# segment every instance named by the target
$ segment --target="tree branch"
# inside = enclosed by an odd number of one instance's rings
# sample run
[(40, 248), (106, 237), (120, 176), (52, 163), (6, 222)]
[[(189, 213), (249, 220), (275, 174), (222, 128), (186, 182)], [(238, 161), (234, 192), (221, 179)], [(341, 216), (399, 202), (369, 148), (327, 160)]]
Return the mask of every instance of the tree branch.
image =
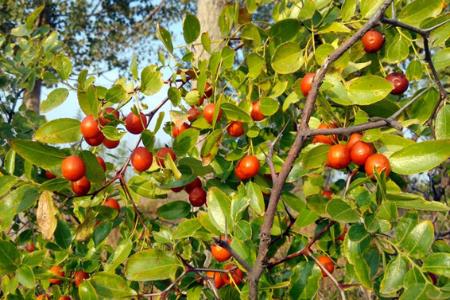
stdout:
[(321, 83), (332, 63), (338, 59), (370, 29), (376, 25), (382, 18), (386, 9), (390, 5), (393, 0), (385, 0), (380, 7), (364, 26), (359, 29), (355, 34), (343, 43), (327, 58), (322, 66), (317, 72), (314, 78), (311, 89), (307, 97), (300, 124), (298, 128), (296, 137), (274, 185), (271, 193), (268, 205), (260, 233), (260, 241), (258, 253), (255, 264), (249, 275), (249, 282), (250, 286), (249, 295), (250, 299), (258, 299), (257, 288), (258, 281), (264, 269), (267, 254), (271, 239), (270, 233), (283, 186), (301, 149), (305, 139), (302, 133), (308, 129), (308, 123), (314, 109), (315, 103)]
[(231, 247), (227, 241), (216, 238), (214, 238), (215, 243), (221, 247), (225, 248), (226, 250), (230, 252), (233, 257), (248, 271), (246, 272), (250, 272), (252, 268), (251, 267), (240, 255), (236, 253), (232, 247)]

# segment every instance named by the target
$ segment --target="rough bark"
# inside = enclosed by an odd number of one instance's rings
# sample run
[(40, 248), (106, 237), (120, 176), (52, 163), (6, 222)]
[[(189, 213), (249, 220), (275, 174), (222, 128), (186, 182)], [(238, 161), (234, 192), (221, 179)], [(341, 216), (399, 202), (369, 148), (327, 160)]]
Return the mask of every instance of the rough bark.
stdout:
[[(201, 27), (201, 32), (208, 32), (211, 41), (219, 41), (222, 37), (218, 22), (220, 14), (226, 3), (226, 0), (197, 0), (197, 17), (199, 20)], [(197, 58), (205, 59), (209, 57), (209, 54), (205, 51), (204, 51), (202, 46), (195, 46), (194, 53)], [(220, 47), (220, 43), (216, 43), (212, 42), (211, 46), (213, 50)]]
[(39, 78), (34, 84), (34, 88), (30, 91), (29, 90), (25, 91), (24, 96), (24, 104), (27, 109), (35, 112), (39, 114), (40, 102), (41, 92), (42, 82)]

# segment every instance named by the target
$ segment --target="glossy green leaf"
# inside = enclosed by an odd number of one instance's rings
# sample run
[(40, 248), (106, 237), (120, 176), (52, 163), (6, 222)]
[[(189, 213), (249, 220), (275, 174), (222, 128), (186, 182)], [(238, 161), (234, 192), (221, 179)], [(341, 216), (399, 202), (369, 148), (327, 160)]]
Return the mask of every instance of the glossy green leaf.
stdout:
[(354, 17), (356, 8), (357, 0), (345, 0), (342, 6), (341, 11), (341, 17), (343, 21), (347, 21)]
[(285, 19), (278, 22), (271, 26), (270, 32), (271, 36), (279, 42), (277, 43), (283, 43), (288, 41), (295, 37), (298, 34), (299, 30), (300, 23), (295, 19)]
[(65, 88), (56, 88), (50, 92), (45, 100), (41, 102), (40, 107), (41, 114), (42, 113), (46, 113), (57, 107), (63, 103), (64, 103), (67, 98), (69, 95), (69, 91)]
[(246, 57), (246, 61), (249, 69), (248, 74), (249, 77), (254, 79), (256, 78), (264, 71), (265, 67), (265, 62), (264, 58), (255, 53), (251, 53)]
[(90, 282), (95, 290), (99, 298), (113, 299), (126, 298), (131, 298), (136, 295), (136, 291), (130, 288), (127, 283), (125, 279), (115, 274), (101, 272), (94, 275), (88, 282)]
[(291, 277), (291, 283), (289, 291), (290, 299), (314, 299), (316, 294), (318, 290), (321, 277), (321, 272), (319, 268), (315, 265), (314, 261), (311, 260), (307, 262), (301, 262), (300, 264), (293, 268), (293, 273)]
[(450, 278), (450, 253), (434, 253), (424, 258), (422, 268), (424, 271), (433, 273), (433, 274), (445, 276)]
[(372, 282), (370, 274), (370, 269), (368, 264), (363, 255), (363, 249), (362, 242), (351, 241), (347, 236), (344, 241), (344, 254), (347, 259), (349, 263), (353, 265), (354, 271), (357, 278), (362, 285), (368, 288), (371, 288), (373, 283)]
[(399, 12), (398, 17), (399, 21), (407, 23), (411, 25), (420, 25), (421, 22), (427, 18), (436, 16), (441, 12), (442, 8), (440, 0), (416, 0), (411, 2), (407, 5)]
[(323, 167), (327, 159), (327, 154), (330, 147), (331, 146), (324, 144), (320, 144), (322, 145), (317, 145), (306, 152), (302, 157), (302, 159), (303, 167), (308, 170)]
[(277, 73), (282, 74), (288, 74), (296, 72), (304, 63), (303, 58), (302, 52), (300, 46), (296, 43), (291, 42), (287, 42), (287, 43), (280, 45), (275, 51), (271, 60), (272, 67)]
[(230, 211), (231, 201), (227, 194), (226, 194), (217, 187), (213, 187), (208, 190), (207, 194), (208, 212), (209, 218), (212, 224), (219, 230), (223, 233), (230, 232), (232, 225), (230, 217)]
[(429, 221), (423, 221), (415, 226), (406, 236), (402, 241), (399, 246), (404, 249), (410, 255), (414, 257), (419, 258), (424, 257), (428, 252), (434, 240), (434, 229), (433, 224)]
[(193, 42), (199, 37), (200, 31), (200, 23), (196, 16), (193, 15), (189, 13), (187, 13), (184, 19), (183, 24), (183, 32), (184, 40), (189, 44)]
[(450, 105), (445, 105), (438, 111), (435, 122), (435, 131), (436, 139), (441, 140), (450, 139)]
[(426, 122), (430, 118), (433, 113), (435, 108), (439, 101), (439, 94), (436, 89), (432, 88), (427, 91), (419, 97), (407, 111), (408, 111), (411, 119), (416, 119), (422, 124)]
[(248, 113), (247, 113), (239, 107), (231, 103), (222, 103), (221, 107), (227, 119), (232, 121), (251, 122), (252, 120), (249, 115)]
[(46, 123), (37, 130), (34, 135), (35, 140), (44, 143), (56, 144), (65, 143), (69, 143), (79, 141), (81, 137), (80, 128), (80, 121), (75, 119), (65, 118), (56, 119)]
[(0, 275), (3, 275), (15, 271), (19, 265), (19, 261), (20, 255), (15, 245), (12, 243), (8, 241), (0, 240)]
[(248, 198), (250, 199), (250, 204), (249, 202), (250, 207), (255, 213), (257, 215), (263, 215), (265, 211), (265, 207), (263, 195), (261, 189), (259, 185), (251, 181), (249, 181), (246, 185), (246, 189)]
[(190, 213), (191, 207), (188, 202), (182, 201), (172, 201), (170, 202), (165, 204), (159, 207), (157, 211), (157, 214), (161, 217), (165, 219), (171, 220), (175, 220), (181, 218), (187, 217)]
[(104, 268), (106, 272), (109, 272), (114, 270), (127, 259), (132, 250), (133, 244), (131, 240), (130, 239), (126, 239), (122, 241), (121, 241), (117, 247), (115, 247), (114, 251), (110, 257), (109, 258)]
[(19, 282), (23, 285), (28, 288), (34, 288), (36, 284), (35, 281), (35, 277), (32, 268), (26, 265), (22, 265), (21, 267), (17, 269), (16, 274), (16, 276)]
[(177, 155), (182, 156), (189, 152), (192, 148), (194, 148), (197, 143), (200, 133), (198, 130), (191, 128), (184, 131), (178, 136), (176, 138), (173, 144), (173, 149)]
[(62, 80), (67, 80), (72, 72), (72, 64), (70, 60), (66, 55), (60, 54), (61, 55), (56, 55), (53, 60), (52, 63), (53, 68), (55, 69)]
[(422, 63), (420, 60), (412, 60), (409, 64), (406, 71), (406, 75), (409, 80), (417, 80), (421, 78), (423, 74), (424, 70)]
[(66, 157), (66, 152), (54, 147), (53, 147), (37, 142), (26, 140), (15, 139), (10, 142), (12, 148), (23, 158), (33, 164), (46, 169), (50, 169), (61, 164), (62, 160)]
[(340, 222), (347, 223), (358, 222), (360, 217), (359, 216), (357, 212), (353, 209), (352, 209), (350, 205), (343, 201), (338, 199), (334, 199), (329, 202), (328, 203), (327, 208), (327, 212), (331, 217), (333, 219)]
[(86, 170), (86, 177), (92, 182), (103, 182), (105, 178), (105, 172), (102, 167), (99, 163), (96, 157), (92, 152), (88, 151), (84, 151), (80, 152), (80, 156), (84, 162), (87, 167)]
[(407, 260), (400, 256), (396, 256), (393, 260), (390, 261), (385, 270), (381, 283), (380, 287), (380, 291), (383, 295), (390, 296), (397, 291), (402, 288), (403, 282), (404, 277), (408, 269), (408, 265)]
[(116, 84), (111, 87), (111, 88), (107, 90), (105, 98), (106, 98), (108, 102), (117, 103), (118, 103), (128, 98), (128, 94), (127, 92), (122, 85), (118, 84)]
[(79, 287), (78, 288), (78, 294), (80, 298), (80, 300), (98, 300), (98, 297), (96, 292), (90, 281), (83, 281)]
[(171, 35), (169, 31), (168, 31), (163, 27), (159, 24), (157, 26), (157, 36), (163, 43), (167, 50), (171, 53), (173, 53), (173, 47)]
[(105, 240), (111, 231), (112, 229), (113, 224), (110, 222), (103, 222), (101, 223), (95, 227), (93, 235), (93, 239), (96, 246), (100, 244), (103, 240)]
[(142, 70), (141, 75), (141, 91), (144, 95), (149, 96), (155, 94), (160, 91), (163, 85), (163, 81), (161, 77), (161, 74), (154, 65), (149, 65)]
[(264, 97), (266, 98), (261, 99), (260, 102), (260, 107), (261, 113), (265, 115), (266, 116), (270, 116), (274, 114), (278, 111), (280, 105), (278, 101), (272, 98)]
[(139, 281), (150, 281), (174, 278), (176, 272), (182, 265), (175, 256), (170, 253), (171, 252), (155, 249), (149, 249), (133, 254), (128, 260), (125, 271), (125, 275), (128, 280)]
[(410, 41), (407, 39), (408, 33), (406, 32), (399, 34), (398, 31), (392, 39), (396, 41), (392, 43), (387, 43), (386, 48), (386, 54), (384, 58), (385, 61), (392, 64), (401, 62), (407, 58), (409, 54)]
[(173, 238), (176, 239), (182, 239), (190, 237), (192, 237), (195, 233), (197, 231), (201, 228), (201, 224), (199, 223), (197, 219), (188, 219), (179, 223), (173, 232)]
[(385, 98), (392, 91), (392, 86), (390, 82), (383, 78), (378, 76), (372, 75), (367, 75), (358, 77), (348, 82), (347, 85), (348, 94), (352, 102), (357, 105), (368, 105), (379, 101)]
[(410, 145), (399, 151), (394, 153), (389, 159), (393, 171), (403, 175), (409, 175), (427, 171), (437, 166), (448, 159), (450, 156), (450, 140), (441, 140), (437, 141), (427, 141)]

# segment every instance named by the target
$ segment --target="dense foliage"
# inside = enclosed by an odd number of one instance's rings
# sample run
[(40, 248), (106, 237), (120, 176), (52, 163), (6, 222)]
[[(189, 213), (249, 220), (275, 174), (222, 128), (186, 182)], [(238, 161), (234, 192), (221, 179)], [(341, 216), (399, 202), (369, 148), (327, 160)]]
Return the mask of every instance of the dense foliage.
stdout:
[[(53, 30), (36, 22), (43, 8), (33, 11), (24, 22), (0, 36), (1, 136), (0, 203), (0, 294), (5, 299), (104, 299), (165, 297), (172, 299), (305, 299), (320, 298), (449, 299), (450, 249), (448, 242), (448, 159), (450, 155), (450, 108), (444, 82), (448, 84), (450, 19), (442, 0), (385, 1), (375, 0), (270, 1), (249, 0), (226, 6), (218, 20), (224, 39), (212, 42), (193, 14), (185, 13), (182, 32), (186, 45), (174, 45), (169, 31), (162, 25), (153, 27), (167, 52), (156, 62), (138, 71), (138, 56), (131, 60), (129, 77), (120, 77), (109, 87), (100, 86), (85, 68), (78, 73), (75, 84), (68, 79), (74, 74), (70, 53)], [(83, 120), (64, 118), (51, 120), (17, 107), (22, 89), (32, 89), (36, 76), (56, 86), (41, 104), (42, 113), (62, 106), (71, 91), (76, 93)], [(100, 155), (124, 142), (125, 134), (139, 135), (139, 143), (130, 145), (127, 162), (120, 166)], [(171, 134), (174, 143), (165, 147), (155, 147), (157, 136)], [(154, 212), (146, 212), (143, 203), (150, 198), (162, 202)], [(172, 103), (171, 122), (163, 124), (162, 106)], [(271, 9), (272, 20), (268, 23), (251, 17)], [(148, 99), (167, 86), (167, 97), (158, 101)], [(174, 72), (168, 79), (161, 76), (166, 69)], [(197, 55), (199, 46), (209, 55)], [(123, 107), (132, 102), (131, 112)]]

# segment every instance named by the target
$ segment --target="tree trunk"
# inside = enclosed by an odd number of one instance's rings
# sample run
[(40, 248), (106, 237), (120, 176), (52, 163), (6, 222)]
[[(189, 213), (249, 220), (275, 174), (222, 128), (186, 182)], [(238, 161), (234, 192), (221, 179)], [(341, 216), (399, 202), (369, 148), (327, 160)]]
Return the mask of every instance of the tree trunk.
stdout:
[(29, 110), (31, 110), (39, 114), (40, 102), (41, 91), (42, 81), (41, 79), (37, 79), (35, 82), (33, 90), (29, 91), (25, 91), (24, 96), (24, 103), (25, 107)]
[[(201, 32), (208, 32), (210, 38), (212, 42), (211, 45), (212, 50), (218, 49), (220, 47), (220, 43), (214, 43), (222, 38), (222, 34), (221, 34), (218, 22), (220, 14), (226, 3), (226, 0), (197, 0), (197, 17), (199, 20), (201, 27)], [(197, 58), (206, 59), (210, 56), (206, 51), (204, 51), (202, 46), (198, 46), (194, 48), (194, 53)]]

